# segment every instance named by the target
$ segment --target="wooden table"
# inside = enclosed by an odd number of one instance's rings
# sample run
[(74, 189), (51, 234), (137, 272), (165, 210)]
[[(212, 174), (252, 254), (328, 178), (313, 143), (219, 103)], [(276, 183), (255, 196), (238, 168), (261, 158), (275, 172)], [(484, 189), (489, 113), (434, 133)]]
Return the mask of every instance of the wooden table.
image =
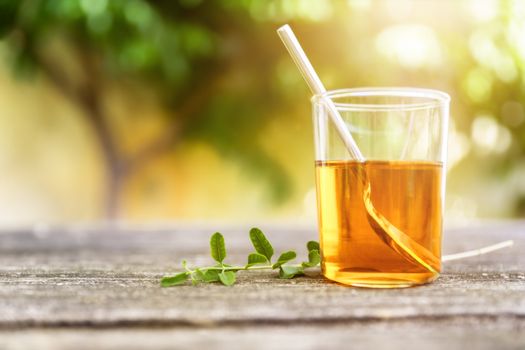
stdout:
[[(217, 285), (184, 286), (164, 289), (159, 287), (160, 276), (176, 270), (181, 259), (186, 258), (193, 264), (208, 264), (208, 237), (214, 230), (192, 226), (125, 228), (121, 227), (75, 228), (37, 227), (33, 230), (3, 231), (0, 235), (0, 349), (116, 349), (173, 348), (266, 349), (270, 348), (303, 349), (345, 347), (369, 349), (380, 346), (396, 349), (416, 348), (433, 349), (525, 349), (525, 221), (484, 224), (447, 231), (444, 240), (444, 253), (451, 253), (479, 247), (508, 239), (515, 239), (515, 246), (495, 253), (445, 264), (443, 275), (433, 285), (397, 290), (370, 290), (347, 287), (326, 281), (315, 271), (306, 277), (289, 280), (278, 280), (273, 272), (240, 272), (238, 284), (232, 287)], [(300, 229), (276, 225), (262, 227), (278, 251), (296, 249), (305, 257), (304, 241), (317, 238), (314, 228)], [(250, 250), (247, 227), (223, 228), (231, 263), (242, 263)]]

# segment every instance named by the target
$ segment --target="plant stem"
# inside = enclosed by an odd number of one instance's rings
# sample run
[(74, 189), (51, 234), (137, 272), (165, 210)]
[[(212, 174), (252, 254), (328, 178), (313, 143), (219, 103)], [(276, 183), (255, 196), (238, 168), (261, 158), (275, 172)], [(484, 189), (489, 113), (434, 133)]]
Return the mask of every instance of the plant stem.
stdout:
[[(251, 270), (274, 270), (273, 265), (259, 265), (257, 266), (248, 266), (250, 267), (244, 266), (215, 266), (203, 267), (197, 268), (193, 270), (189, 268), (185, 267), (186, 271), (190, 274), (194, 273), (198, 270), (205, 270), (228, 271)], [(300, 264), (287, 264), (287, 266), (292, 266), (299, 267), (302, 265)]]

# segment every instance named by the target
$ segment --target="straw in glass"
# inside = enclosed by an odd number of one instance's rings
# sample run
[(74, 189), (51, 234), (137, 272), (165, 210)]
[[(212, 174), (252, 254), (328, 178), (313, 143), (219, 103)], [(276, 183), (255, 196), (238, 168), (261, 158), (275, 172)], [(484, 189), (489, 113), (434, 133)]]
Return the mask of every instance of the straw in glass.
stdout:
[[(388, 245), (408, 260), (420, 265), (434, 273), (438, 273), (439, 267), (439, 260), (429, 250), (422, 246), (393, 225), (380, 213), (375, 209), (371, 200), (371, 187), (367, 174), (363, 170), (361, 180), (365, 189), (363, 197), (369, 220), (379, 237)], [(319, 95), (329, 111), (328, 115), (352, 157), (360, 162), (364, 162), (365, 159), (354, 140), (345, 123), (332, 100), (324, 95), (326, 90), (294, 34), (289, 25), (284, 25), (277, 30), (278, 34), (301, 73), (303, 77), (313, 93)]]
[[(364, 162), (365, 158), (359, 149), (345, 123), (332, 100), (324, 95), (326, 90), (290, 27), (287, 23), (276, 31), (297, 66), (310, 89), (315, 95), (320, 95), (323, 102), (327, 107), (329, 116), (351, 156), (359, 162)], [(365, 171), (364, 173), (363, 183), (365, 190), (363, 196), (369, 220), (381, 239), (404, 257), (421, 265), (432, 272), (437, 273), (439, 268), (439, 260), (427, 249), (419, 244), (410, 237), (393, 225), (375, 209), (371, 200), (371, 186)], [(442, 261), (455, 260), (487, 253), (496, 250), (511, 246), (514, 241), (506, 241), (501, 243), (472, 251), (443, 256)]]

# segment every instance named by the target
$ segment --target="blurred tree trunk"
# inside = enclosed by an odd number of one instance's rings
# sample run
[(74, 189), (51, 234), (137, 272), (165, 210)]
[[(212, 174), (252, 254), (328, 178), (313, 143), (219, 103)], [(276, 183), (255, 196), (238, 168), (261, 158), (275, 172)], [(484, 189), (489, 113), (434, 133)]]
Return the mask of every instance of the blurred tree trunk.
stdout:
[(125, 178), (127, 175), (123, 158), (117, 148), (116, 142), (108, 126), (107, 119), (100, 100), (95, 91), (90, 89), (86, 93), (85, 99), (82, 106), (84, 108), (86, 119), (91, 126), (100, 147), (106, 174), (106, 188), (104, 192), (104, 215), (109, 219), (114, 219), (118, 217), (120, 211), (119, 204), (119, 197), (123, 187)]
[(164, 132), (151, 142), (145, 145), (135, 154), (131, 156), (123, 155), (118, 148), (118, 143), (108, 124), (109, 117), (103, 106), (103, 83), (100, 79), (100, 69), (95, 58), (87, 53), (83, 52), (78, 55), (83, 77), (78, 81), (74, 81), (69, 74), (62, 69), (59, 62), (38, 55), (39, 66), (50, 80), (63, 95), (82, 110), (86, 122), (90, 125), (99, 146), (105, 170), (106, 181), (103, 202), (104, 215), (106, 219), (117, 219), (120, 214), (120, 198), (127, 178), (161, 154), (172, 148), (176, 144), (184, 130), (191, 128), (191, 124), (198, 122), (198, 113), (205, 104), (203, 102), (211, 96), (224, 75), (224, 67), (216, 67), (210, 74), (211, 79), (204, 79), (193, 89), (191, 94), (177, 110), (177, 120), (172, 120), (168, 128)]

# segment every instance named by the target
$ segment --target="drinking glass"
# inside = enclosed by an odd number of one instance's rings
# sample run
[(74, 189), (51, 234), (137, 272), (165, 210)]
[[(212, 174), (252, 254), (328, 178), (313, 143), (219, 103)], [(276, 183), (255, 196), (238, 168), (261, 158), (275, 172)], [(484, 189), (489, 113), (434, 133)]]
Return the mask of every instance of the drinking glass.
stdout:
[[(390, 288), (406, 287), (431, 282), (437, 278), (441, 269), (441, 250), (447, 134), (450, 98), (446, 93), (428, 89), (400, 88), (359, 88), (329, 91), (312, 97), (316, 163), (316, 185), (318, 216), (323, 275), (329, 279), (344, 284), (363, 287)], [(364, 157), (364, 163), (353, 159), (328, 115), (327, 98), (332, 100)]]

